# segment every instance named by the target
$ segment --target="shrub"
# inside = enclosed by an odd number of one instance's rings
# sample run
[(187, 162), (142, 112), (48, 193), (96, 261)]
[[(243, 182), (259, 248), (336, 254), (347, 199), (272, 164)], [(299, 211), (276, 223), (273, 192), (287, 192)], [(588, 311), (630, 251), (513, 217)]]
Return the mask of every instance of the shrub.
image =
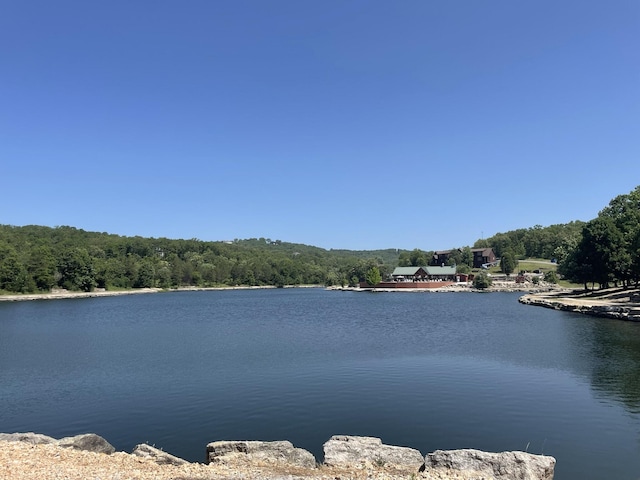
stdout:
[(492, 281), (491, 280), (491, 279), (486, 272), (480, 272), (475, 276), (473, 280), (473, 284), (474, 288), (481, 289), (485, 289), (491, 286)]

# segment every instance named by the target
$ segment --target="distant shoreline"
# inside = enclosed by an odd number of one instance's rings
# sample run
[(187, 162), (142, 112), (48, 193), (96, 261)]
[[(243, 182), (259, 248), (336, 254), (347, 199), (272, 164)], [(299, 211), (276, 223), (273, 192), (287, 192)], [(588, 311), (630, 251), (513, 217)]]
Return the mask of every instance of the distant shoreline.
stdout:
[(469, 292), (509, 292), (536, 293), (556, 291), (561, 289), (556, 286), (549, 286), (517, 284), (513, 282), (495, 282), (492, 286), (483, 290), (475, 289), (469, 284), (461, 283), (445, 287), (428, 289), (424, 288), (406, 288), (400, 289), (378, 288), (340, 287), (341, 286), (326, 287), (322, 285), (290, 285), (279, 287), (270, 285), (262, 286), (231, 286), (209, 287), (182, 287), (166, 289), (158, 288), (143, 288), (123, 290), (109, 290), (99, 289), (89, 292), (68, 291), (63, 289), (55, 289), (50, 292), (23, 294), (12, 294), (0, 295), (0, 302), (12, 302), (46, 300), (106, 297), (145, 294), (196, 291), (258, 290), (284, 288), (324, 288), (328, 290), (339, 291), (369, 292), (380, 293), (394, 293), (398, 292), (407, 293)]
[(344, 287), (336, 286), (327, 288), (328, 290), (361, 292), (380, 293), (423, 293), (462, 292), (490, 293), (497, 292), (510, 292), (533, 293), (565, 291), (565, 289), (552, 284), (538, 284), (526, 283), (520, 284), (513, 281), (494, 281), (492, 285), (485, 289), (475, 289), (471, 283), (458, 283), (441, 287), (427, 288), (376, 288)]
[(83, 298), (106, 297), (112, 296), (129, 295), (155, 293), (163, 291), (162, 289), (152, 288), (140, 288), (142, 289), (122, 290), (111, 291), (107, 290), (98, 290), (90, 292), (79, 292), (60, 290), (56, 290), (49, 292), (26, 294), (14, 294), (0, 295), (0, 301), (14, 302), (21, 301), (44, 300), (55, 300), (60, 299)]
[[(272, 289), (280, 288), (275, 286), (230, 286), (226, 287), (182, 287), (169, 289), (153, 288), (145, 288), (125, 290), (97, 290), (90, 292), (78, 292), (62, 290), (54, 290), (50, 292), (27, 294), (14, 294), (0, 295), (0, 301), (10, 302), (44, 300), (52, 300), (82, 298), (91, 298), (130, 295), (172, 292), (195, 291), (213, 291), (236, 290), (249, 290)], [(318, 285), (293, 285), (281, 288), (322, 288)]]

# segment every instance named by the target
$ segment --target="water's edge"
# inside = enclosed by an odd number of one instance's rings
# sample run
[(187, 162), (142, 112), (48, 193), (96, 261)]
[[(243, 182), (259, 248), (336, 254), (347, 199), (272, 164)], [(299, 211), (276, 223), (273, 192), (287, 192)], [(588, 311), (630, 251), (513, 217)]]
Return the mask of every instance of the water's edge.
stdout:
[[(413, 477), (423, 471), (423, 478), (431, 478), (429, 473), (445, 470), (445, 474), (452, 474), (457, 478), (464, 478), (486, 472), (496, 479), (517, 477), (532, 480), (553, 480), (556, 459), (552, 457), (521, 452), (507, 452), (493, 453), (470, 449), (454, 450), (438, 450), (423, 456), (417, 449), (383, 444), (379, 438), (358, 436), (334, 435), (322, 446), (325, 453), (324, 463), (320, 464), (310, 452), (296, 447), (289, 441), (220, 441), (209, 443), (206, 447), (205, 464), (223, 465), (240, 475), (247, 466), (263, 467), (261, 478), (271, 475), (280, 478), (284, 468), (295, 469), (297, 479), (317, 476), (318, 469), (335, 467), (347, 470), (372, 471), (392, 468), (397, 473), (404, 475), (410, 473)], [(58, 439), (41, 434), (30, 433), (0, 433), (0, 451), (4, 443), (18, 442), (29, 446), (44, 445), (109, 455), (116, 452), (115, 448), (101, 436), (94, 434), (84, 434)], [(144, 458), (160, 465), (182, 466), (200, 464), (185, 460), (145, 443), (137, 445), (131, 453), (118, 452), (131, 457)], [(105, 457), (94, 457), (96, 463)], [(67, 462), (72, 463), (71, 457), (67, 457)], [(439, 479), (447, 478), (438, 474)]]

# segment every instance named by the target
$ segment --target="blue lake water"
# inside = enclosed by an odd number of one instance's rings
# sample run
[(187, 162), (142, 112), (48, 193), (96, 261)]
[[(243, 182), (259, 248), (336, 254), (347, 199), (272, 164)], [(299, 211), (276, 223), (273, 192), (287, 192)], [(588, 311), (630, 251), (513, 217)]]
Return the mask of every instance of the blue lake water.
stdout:
[(472, 448), (491, 451), (520, 450), (551, 455), (557, 458), (556, 479), (640, 479), (640, 324), (594, 318), (518, 304), (518, 293), (363, 293), (326, 291), (322, 289), (278, 289), (168, 293), (89, 299), (0, 303), (0, 432), (33, 431), (57, 437), (95, 431), (121, 450), (129, 451), (138, 443), (148, 442), (191, 461), (204, 461), (206, 443), (217, 440), (289, 440), (322, 459), (322, 444), (335, 434), (380, 436), (384, 443), (414, 447), (424, 454), (437, 449)]

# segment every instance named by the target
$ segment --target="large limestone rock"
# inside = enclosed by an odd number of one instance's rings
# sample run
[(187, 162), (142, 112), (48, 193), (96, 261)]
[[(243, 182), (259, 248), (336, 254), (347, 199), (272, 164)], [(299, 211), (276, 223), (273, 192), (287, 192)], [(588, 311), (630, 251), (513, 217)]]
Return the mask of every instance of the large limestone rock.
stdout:
[(65, 437), (58, 440), (52, 437), (46, 435), (30, 432), (25, 433), (0, 433), (0, 440), (9, 441), (16, 441), (34, 444), (55, 444), (61, 447), (94, 452), (99, 453), (111, 454), (115, 452), (115, 448), (102, 437), (93, 433), (77, 435), (70, 437)]
[(101, 436), (91, 433), (87, 434), (83, 434), (70, 437), (66, 437), (58, 440), (57, 444), (62, 447), (99, 453), (111, 454), (115, 452), (115, 448)]
[(417, 450), (408, 447), (392, 446), (383, 444), (380, 438), (371, 437), (335, 435), (323, 445), (324, 453), (324, 464), (331, 466), (353, 466), (365, 464), (370, 464), (376, 466), (391, 466), (398, 469), (416, 471), (424, 465), (424, 459), (421, 453)]
[(190, 463), (185, 460), (170, 454), (147, 444), (139, 444), (133, 449), (132, 454), (139, 457), (153, 459), (157, 463), (163, 465), (167, 464), (172, 465), (182, 465)]
[(39, 444), (50, 444), (58, 442), (55, 438), (44, 435), (31, 432), (27, 432), (25, 433), (0, 433), (0, 441), (16, 441), (28, 443), (36, 445)]
[(477, 476), (486, 480), (552, 480), (556, 461), (554, 457), (538, 455), (515, 451), (511, 452), (492, 453), (469, 449), (443, 451), (438, 450), (425, 456), (425, 465), (427, 472), (432, 470), (436, 471), (461, 472), (467, 475)]
[(294, 447), (292, 443), (288, 441), (273, 441), (269, 442), (255, 441), (216, 441), (208, 444), (206, 448), (207, 454), (206, 463), (222, 463), (231, 464), (238, 463), (243, 464), (252, 463), (271, 464), (275, 463), (296, 466), (306, 468), (315, 468), (316, 464), (315, 457), (309, 452), (303, 449)]

